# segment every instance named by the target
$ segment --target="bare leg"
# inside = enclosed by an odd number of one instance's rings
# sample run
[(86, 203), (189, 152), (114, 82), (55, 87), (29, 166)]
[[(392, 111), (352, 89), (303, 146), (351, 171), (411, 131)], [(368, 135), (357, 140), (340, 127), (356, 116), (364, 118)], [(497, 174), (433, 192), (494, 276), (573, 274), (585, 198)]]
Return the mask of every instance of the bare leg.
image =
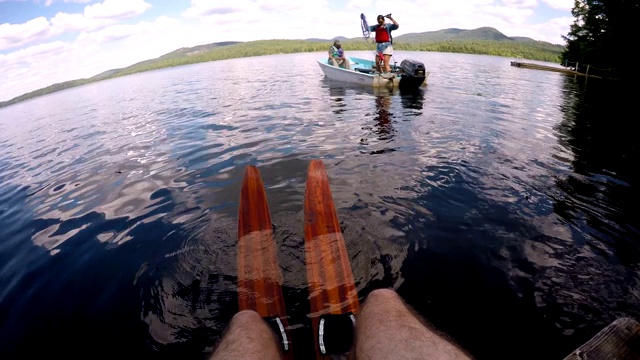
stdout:
[(379, 73), (383, 72), (382, 71), (381, 66), (381, 58), (378, 56), (376, 56), (376, 68)]
[(419, 359), (423, 360), (432, 359), (444, 360), (455, 359), (470, 359), (463, 351), (439, 335), (428, 329), (422, 321), (416, 317), (409, 308), (394, 291), (387, 289), (380, 289), (372, 292), (366, 299), (362, 310), (357, 319), (357, 326), (355, 348), (356, 358), (360, 360), (387, 359)]
[(268, 325), (256, 312), (249, 310), (244, 310), (236, 314), (232, 319), (221, 340), (213, 354), (210, 360), (217, 360), (221, 359), (230, 360), (241, 359), (245, 360), (260, 359), (281, 359), (282, 357), (276, 336)]
[(385, 72), (389, 72), (391, 71), (390, 66), (390, 61), (391, 55), (384, 54), (384, 70)]
[(337, 63), (336, 59), (332, 58), (329, 58), (329, 61), (332, 66), (338, 67), (338, 63)]

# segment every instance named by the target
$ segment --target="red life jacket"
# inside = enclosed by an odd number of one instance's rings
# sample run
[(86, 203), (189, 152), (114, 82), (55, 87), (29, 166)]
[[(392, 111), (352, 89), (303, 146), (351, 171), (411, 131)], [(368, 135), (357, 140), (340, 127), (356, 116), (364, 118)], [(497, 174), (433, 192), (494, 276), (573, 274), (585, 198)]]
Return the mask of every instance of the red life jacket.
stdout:
[(378, 26), (375, 30), (375, 39), (376, 43), (389, 42), (390, 40), (389, 32), (387, 31), (386, 26)]

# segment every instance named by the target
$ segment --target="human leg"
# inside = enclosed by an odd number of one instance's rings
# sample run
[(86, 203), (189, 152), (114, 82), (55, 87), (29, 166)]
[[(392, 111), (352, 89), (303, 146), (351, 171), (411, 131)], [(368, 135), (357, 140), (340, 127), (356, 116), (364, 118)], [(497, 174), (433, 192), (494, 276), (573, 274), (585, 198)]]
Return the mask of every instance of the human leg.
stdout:
[(331, 57), (329, 59), (329, 64), (333, 66), (338, 67), (338, 64), (335, 58)]
[(390, 72), (391, 70), (390, 63), (390, 59), (393, 53), (393, 46), (389, 44), (389, 45), (384, 48), (382, 52), (382, 53), (384, 57), (384, 71), (386, 72)]
[(390, 61), (391, 55), (389, 54), (384, 54), (384, 72), (390, 72), (391, 70), (390, 65)]
[(387, 359), (436, 359), (440, 360), (459, 359), (470, 359), (467, 355), (459, 348), (431, 330), (410, 309), (393, 290), (385, 289), (378, 289), (369, 294), (357, 319), (355, 350), (356, 358), (360, 360)]
[(381, 62), (382, 60), (380, 56), (378, 55), (377, 54), (375, 59), (376, 63), (376, 69), (380, 74), (382, 71), (382, 67)]
[(267, 323), (261, 318), (259, 314), (251, 310), (243, 310), (235, 315), (232, 319), (215, 350), (210, 360), (260, 359), (282, 359), (278, 341), (275, 335)]

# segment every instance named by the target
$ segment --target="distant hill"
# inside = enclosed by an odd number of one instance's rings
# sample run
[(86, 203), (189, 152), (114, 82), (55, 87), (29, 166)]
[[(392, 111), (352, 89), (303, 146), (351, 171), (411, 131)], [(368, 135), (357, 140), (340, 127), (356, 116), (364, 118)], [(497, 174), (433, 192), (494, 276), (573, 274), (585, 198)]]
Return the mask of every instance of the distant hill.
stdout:
[(400, 41), (408, 43), (420, 43), (429, 42), (450, 41), (473, 40), (509, 41), (519, 41), (512, 38), (508, 37), (492, 27), (483, 27), (478, 29), (466, 30), (453, 28), (436, 31), (428, 32), (406, 34), (394, 37), (394, 41)]
[[(102, 80), (151, 70), (209, 61), (283, 53), (315, 52), (326, 51), (328, 46), (335, 38), (331, 39), (279, 40), (265, 40), (246, 42), (226, 41), (178, 49), (154, 59), (145, 60), (124, 68), (107, 70), (90, 78), (73, 80), (51, 85), (19, 96), (10, 100), (0, 103), (0, 108), (35, 97)], [(565, 46), (553, 44), (524, 37), (508, 37), (492, 27), (482, 27), (476, 29), (468, 30), (452, 28), (437, 31), (405, 34), (394, 37), (394, 48), (398, 50), (417, 51), (431, 51), (482, 54), (547, 61), (557, 61)], [(349, 51), (364, 50), (371, 50), (371, 43), (363, 41), (363, 37), (349, 38), (337, 36)]]
[[(480, 40), (495, 41), (535, 42), (537, 41), (527, 37), (508, 37), (496, 29), (491, 27), (482, 27), (475, 29), (469, 30), (454, 28), (445, 29), (436, 31), (404, 34), (405, 35), (394, 36), (394, 42), (413, 43), (427, 43), (449, 41)], [(349, 38), (338, 36), (331, 39), (320, 39), (318, 38), (304, 39), (308, 41), (321, 42), (331, 41), (338, 38), (342, 41), (354, 41), (361, 40), (361, 37)], [(554, 44), (546, 43), (550, 45)]]
[(216, 49), (220, 47), (232, 45), (240, 43), (235, 41), (227, 41), (225, 42), (218, 42), (210, 44), (196, 46), (188, 48), (181, 48), (174, 51), (161, 56), (157, 59), (165, 59), (176, 58), (186, 56), (192, 56), (207, 52)]
[(499, 41), (510, 42), (533, 43), (537, 43), (564, 48), (564, 46), (550, 43), (542, 41), (538, 41), (528, 37), (509, 37), (503, 34), (499, 31), (490, 27), (483, 27), (478, 29), (468, 30), (453, 28), (429, 32), (415, 33), (406, 34), (394, 37), (394, 41), (408, 43), (426, 43), (450, 41)]
[(327, 39), (313, 38), (305, 39), (306, 41), (317, 42), (324, 42), (333, 41), (337, 39), (341, 41), (347, 41), (351, 39), (342, 36), (338, 36), (331, 39)]
[(227, 41), (195, 46), (187, 48), (187, 47), (178, 49), (154, 59), (147, 60), (137, 63), (125, 68), (108, 70), (89, 79), (96, 81), (131, 74), (136, 72), (147, 71), (144, 69), (153, 68), (161, 68), (153, 65), (169, 62), (185, 58), (194, 57), (210, 52), (221, 47), (238, 44), (241, 42), (235, 42)]

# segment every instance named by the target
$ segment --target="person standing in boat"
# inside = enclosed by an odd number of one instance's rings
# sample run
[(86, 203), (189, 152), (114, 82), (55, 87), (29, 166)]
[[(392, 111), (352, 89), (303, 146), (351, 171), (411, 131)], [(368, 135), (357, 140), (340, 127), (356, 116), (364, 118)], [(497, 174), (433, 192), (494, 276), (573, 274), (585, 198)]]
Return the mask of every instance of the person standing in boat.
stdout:
[(381, 63), (382, 61), (384, 64), (384, 73), (390, 73), (391, 70), (390, 65), (390, 59), (393, 53), (391, 31), (399, 29), (399, 24), (390, 15), (385, 15), (392, 23), (385, 24), (385, 16), (381, 15), (376, 16), (378, 24), (370, 26), (369, 30), (375, 33), (375, 40), (377, 44), (376, 49), (376, 67), (378, 72), (382, 72)]
[(328, 51), (329, 55), (328, 59), (330, 64), (334, 66), (338, 66), (345, 69), (350, 69), (349, 61), (344, 55), (344, 51), (341, 44), (340, 40), (336, 39), (333, 44)]

